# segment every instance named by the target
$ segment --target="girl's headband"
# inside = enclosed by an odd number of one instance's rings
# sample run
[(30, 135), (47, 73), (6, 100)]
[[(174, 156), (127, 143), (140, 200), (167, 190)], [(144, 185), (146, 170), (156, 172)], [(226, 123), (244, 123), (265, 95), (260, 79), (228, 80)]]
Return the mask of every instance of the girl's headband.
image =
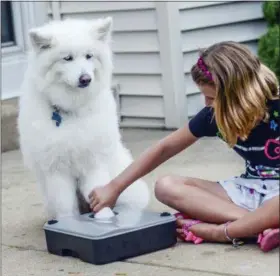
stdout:
[(205, 76), (211, 81), (213, 81), (213, 79), (212, 75), (207, 68), (206, 64), (204, 62), (203, 58), (200, 56), (197, 62), (198, 67), (202, 70)]

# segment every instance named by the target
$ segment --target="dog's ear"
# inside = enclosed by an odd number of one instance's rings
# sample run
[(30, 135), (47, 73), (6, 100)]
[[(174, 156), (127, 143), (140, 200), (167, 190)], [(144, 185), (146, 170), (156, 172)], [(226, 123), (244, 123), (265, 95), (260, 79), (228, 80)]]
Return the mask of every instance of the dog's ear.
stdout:
[(51, 48), (51, 37), (50, 37), (46, 35), (42, 34), (38, 28), (34, 28), (29, 31), (29, 34), (30, 40), (34, 49), (38, 51), (38, 50), (42, 50)]
[(100, 40), (104, 42), (109, 42), (111, 38), (112, 26), (112, 18), (110, 17), (106, 17), (106, 18), (98, 20), (98, 21), (95, 26), (96, 26), (97, 36), (98, 40)]

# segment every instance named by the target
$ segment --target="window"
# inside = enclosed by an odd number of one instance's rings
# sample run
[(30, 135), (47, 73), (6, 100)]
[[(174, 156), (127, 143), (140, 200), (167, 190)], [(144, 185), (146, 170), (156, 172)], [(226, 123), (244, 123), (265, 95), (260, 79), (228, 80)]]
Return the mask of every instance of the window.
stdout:
[(20, 96), (20, 89), (27, 66), (27, 58), (26, 54), (28, 50), (28, 30), (33, 27), (43, 24), (47, 17), (48, 1), (1, 1), (1, 71), (1, 100), (2, 100)]
[(13, 17), (11, 1), (1, 1), (1, 48), (2, 48), (15, 45), (15, 37), (14, 32)]

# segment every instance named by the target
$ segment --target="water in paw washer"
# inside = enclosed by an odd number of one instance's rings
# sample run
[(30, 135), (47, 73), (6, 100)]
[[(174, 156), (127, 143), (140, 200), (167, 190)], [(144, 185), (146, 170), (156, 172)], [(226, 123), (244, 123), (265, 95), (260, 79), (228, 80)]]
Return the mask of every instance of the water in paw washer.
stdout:
[(77, 216), (60, 218), (56, 220), (52, 220), (45, 223), (44, 228), (47, 246), (49, 253), (62, 256), (71, 256), (80, 258), (83, 261), (94, 264), (104, 264), (129, 258), (167, 248), (175, 245), (177, 241), (176, 234), (176, 217), (167, 212), (161, 213), (144, 210), (133, 209), (122, 207), (112, 209), (108, 208), (104, 208), (95, 214), (89, 213)]

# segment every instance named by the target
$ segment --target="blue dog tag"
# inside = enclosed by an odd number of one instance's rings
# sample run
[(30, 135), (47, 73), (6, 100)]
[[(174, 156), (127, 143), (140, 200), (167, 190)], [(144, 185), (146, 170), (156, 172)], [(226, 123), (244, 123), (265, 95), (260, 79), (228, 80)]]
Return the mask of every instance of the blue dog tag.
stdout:
[(54, 111), (52, 114), (52, 121), (53, 119), (56, 123), (56, 126), (59, 127), (61, 123), (62, 119), (62, 118), (58, 111)]

